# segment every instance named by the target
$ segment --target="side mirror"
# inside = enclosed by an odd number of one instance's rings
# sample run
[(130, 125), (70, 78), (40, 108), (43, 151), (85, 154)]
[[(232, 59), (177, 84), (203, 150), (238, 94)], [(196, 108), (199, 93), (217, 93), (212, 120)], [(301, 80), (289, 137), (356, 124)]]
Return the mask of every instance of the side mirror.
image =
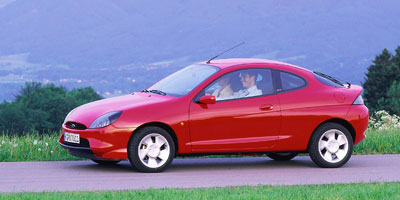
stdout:
[(216, 97), (212, 95), (204, 95), (206, 96), (202, 96), (199, 101), (200, 103), (207, 104), (215, 104), (216, 102)]

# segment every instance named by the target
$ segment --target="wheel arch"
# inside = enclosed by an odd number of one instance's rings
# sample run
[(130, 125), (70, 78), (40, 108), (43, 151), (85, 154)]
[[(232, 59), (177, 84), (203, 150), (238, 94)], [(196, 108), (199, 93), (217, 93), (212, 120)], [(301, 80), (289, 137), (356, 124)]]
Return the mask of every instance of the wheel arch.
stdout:
[(335, 123), (339, 124), (343, 126), (349, 131), (351, 135), (353, 140), (353, 145), (356, 137), (356, 133), (354, 127), (347, 121), (343, 119), (337, 118), (333, 118), (325, 121), (324, 121), (321, 123), (315, 128), (310, 136), (308, 141), (307, 148), (309, 147), (310, 140), (311, 138), (318, 128), (327, 123)]
[(143, 124), (136, 128), (131, 135), (130, 138), (132, 138), (135, 134), (137, 132), (141, 129), (145, 127), (154, 126), (156, 126), (162, 128), (168, 132), (171, 136), (174, 141), (175, 150), (175, 154), (177, 154), (178, 150), (178, 142), (175, 131), (168, 125), (164, 123), (160, 122), (149, 122), (144, 124)]

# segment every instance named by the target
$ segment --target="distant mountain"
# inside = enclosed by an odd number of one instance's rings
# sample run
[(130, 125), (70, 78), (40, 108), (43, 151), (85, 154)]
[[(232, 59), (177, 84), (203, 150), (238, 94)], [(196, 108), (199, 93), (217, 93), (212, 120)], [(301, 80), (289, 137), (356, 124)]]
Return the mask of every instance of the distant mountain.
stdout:
[(0, 87), (3, 91), (0, 95), (0, 100), (11, 99), (23, 82), (31, 80), (61, 84), (70, 88), (91, 85), (105, 97), (142, 89), (164, 76), (190, 63), (205, 60), (243, 41), (245, 45), (221, 57), (253, 57), (279, 60), (324, 72), (356, 84), (364, 80), (364, 74), (374, 57), (385, 48), (392, 50), (400, 44), (400, 0), (376, 1), (355, 0), (327, 1), (302, 0), (286, 1), (277, 0), (273, 1), (258, 0), (244, 1), (222, 0), (202, 0), (135, 1), (129, 0), (109, 1), (89, 0), (81, 1), (47, 0), (24, 1), (20, 0), (0, 0)]

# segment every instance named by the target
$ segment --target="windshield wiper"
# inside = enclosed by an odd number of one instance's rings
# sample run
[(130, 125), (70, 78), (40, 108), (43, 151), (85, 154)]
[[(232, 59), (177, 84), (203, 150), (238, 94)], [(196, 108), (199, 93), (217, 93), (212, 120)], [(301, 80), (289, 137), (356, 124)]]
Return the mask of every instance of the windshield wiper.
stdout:
[(154, 93), (165, 96), (166, 94), (166, 93), (160, 90), (150, 90), (151, 93)]
[(336, 79), (331, 76), (327, 75), (323, 73), (314, 71), (314, 73), (323, 77), (329, 80), (331, 80), (331, 81), (344, 87), (344, 84), (340, 82), (340, 81)]
[(142, 90), (142, 92), (147, 93), (153, 93), (165, 96), (166, 94), (166, 93), (160, 90), (149, 90), (146, 89)]

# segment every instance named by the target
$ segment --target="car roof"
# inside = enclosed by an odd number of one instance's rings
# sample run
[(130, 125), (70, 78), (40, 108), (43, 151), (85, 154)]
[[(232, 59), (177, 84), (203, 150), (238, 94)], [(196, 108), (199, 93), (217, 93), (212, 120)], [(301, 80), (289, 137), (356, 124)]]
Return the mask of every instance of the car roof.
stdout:
[(213, 60), (209, 63), (205, 62), (207, 61), (198, 63), (199, 64), (203, 64), (212, 65), (218, 67), (222, 69), (238, 65), (247, 64), (261, 64), (280, 65), (287, 66), (296, 68), (301, 69), (306, 71), (310, 71), (310, 70), (294, 65), (286, 63), (279, 61), (263, 59), (253, 58), (230, 58), (228, 59), (223, 59)]

